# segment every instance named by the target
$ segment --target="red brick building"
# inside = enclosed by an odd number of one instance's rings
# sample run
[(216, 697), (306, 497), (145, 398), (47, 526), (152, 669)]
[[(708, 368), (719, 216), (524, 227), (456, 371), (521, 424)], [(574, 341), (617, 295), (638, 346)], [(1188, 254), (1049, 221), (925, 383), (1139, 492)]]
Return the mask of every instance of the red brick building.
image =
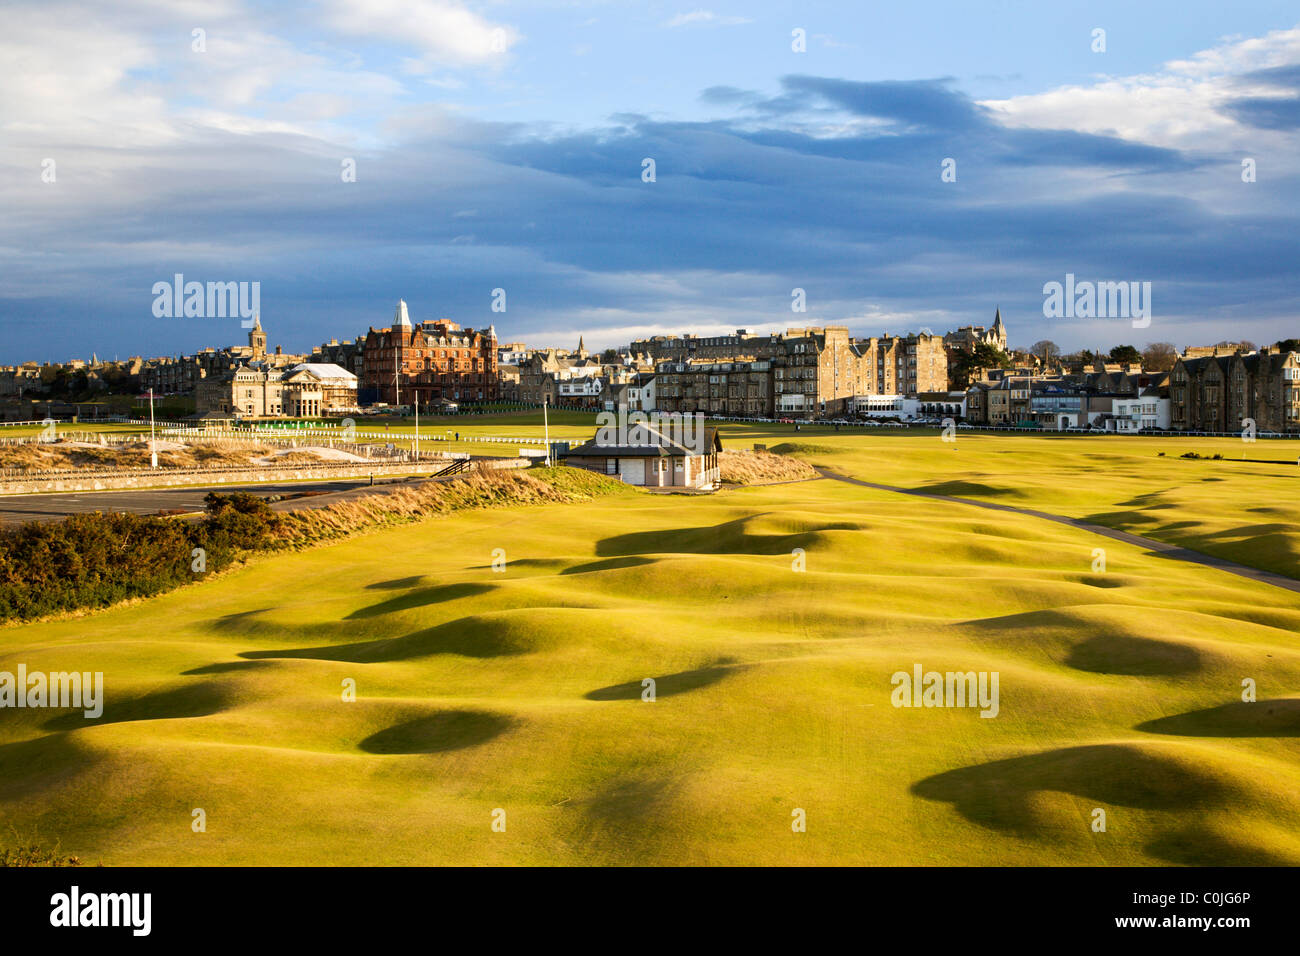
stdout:
[(440, 400), (460, 402), (496, 400), (499, 396), (497, 340), (494, 327), (481, 331), (461, 327), (456, 323), (443, 319), (411, 325), (405, 301), (398, 303), (393, 327), (386, 329), (370, 329), (365, 339), (361, 388), (366, 400), (397, 404), (411, 404), (418, 393), (421, 405), (430, 405)]

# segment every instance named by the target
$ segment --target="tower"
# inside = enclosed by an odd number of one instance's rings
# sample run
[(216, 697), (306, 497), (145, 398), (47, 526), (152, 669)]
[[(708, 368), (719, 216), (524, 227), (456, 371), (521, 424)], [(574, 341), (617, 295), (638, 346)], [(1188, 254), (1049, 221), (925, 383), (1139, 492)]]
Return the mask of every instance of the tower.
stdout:
[(995, 310), (995, 319), (991, 329), (992, 336), (994, 337), (994, 343), (1000, 349), (1006, 351), (1007, 337), (1005, 327), (1000, 314), (1000, 307)]
[(254, 326), (249, 333), (249, 345), (251, 349), (253, 361), (265, 358), (267, 337), (260, 323), (260, 314), (255, 316), (255, 322)]

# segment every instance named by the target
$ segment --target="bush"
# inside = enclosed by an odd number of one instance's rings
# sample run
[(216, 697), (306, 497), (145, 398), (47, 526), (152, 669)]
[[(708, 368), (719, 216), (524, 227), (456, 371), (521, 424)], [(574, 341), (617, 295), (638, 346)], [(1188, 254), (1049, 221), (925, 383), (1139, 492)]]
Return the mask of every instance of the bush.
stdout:
[(109, 606), (122, 600), (158, 594), (194, 580), (191, 564), (194, 548), (206, 550), (206, 571), (222, 570), (245, 552), (261, 550), (274, 545), (277, 517), (262, 500), (243, 492), (227, 496), (213, 493), (207, 496), (208, 515), (195, 523), (122, 513), (73, 515), (60, 522), (34, 523), (0, 531), (0, 619), (27, 619), (66, 610)]
[(62, 521), (0, 529), (0, 620), (33, 618), (70, 610), (105, 607), (126, 599), (153, 596), (197, 580), (192, 564), (194, 548), (205, 549), (205, 572), (221, 571), (252, 553), (303, 546), (340, 537), (365, 529), (478, 507), (589, 500), (600, 495), (638, 493), (614, 478), (563, 467), (528, 471), (470, 472), (447, 482), (432, 482), (338, 503), (325, 508), (278, 514), (260, 497), (246, 493), (210, 493), (205, 497), (206, 515), (196, 522), (152, 516), (95, 513), (72, 516)]
[(31, 838), (23, 838), (16, 831), (12, 830), (15, 845), (0, 848), (0, 867), (75, 867), (83, 865), (78, 857), (61, 853), (59, 844), (55, 843), (53, 847), (44, 847), (34, 834)]

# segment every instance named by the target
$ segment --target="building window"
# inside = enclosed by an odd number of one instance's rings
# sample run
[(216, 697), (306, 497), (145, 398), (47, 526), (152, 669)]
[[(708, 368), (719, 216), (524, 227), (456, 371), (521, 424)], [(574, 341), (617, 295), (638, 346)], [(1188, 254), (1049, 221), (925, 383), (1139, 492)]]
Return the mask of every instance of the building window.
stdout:
[(617, 460), (613, 458), (608, 458), (606, 464), (606, 473), (612, 475), (617, 473)]

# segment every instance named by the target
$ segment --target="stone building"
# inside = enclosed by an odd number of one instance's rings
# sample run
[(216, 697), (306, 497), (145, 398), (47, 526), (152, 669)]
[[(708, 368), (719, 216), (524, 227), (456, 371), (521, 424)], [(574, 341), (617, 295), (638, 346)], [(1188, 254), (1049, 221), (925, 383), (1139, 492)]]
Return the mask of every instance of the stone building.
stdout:
[(749, 357), (738, 361), (714, 362), (697, 360), (692, 362), (664, 362), (657, 367), (653, 382), (653, 408), (658, 411), (687, 413), (702, 412), (709, 415), (728, 417), (772, 417), (774, 404), (772, 362)]
[(613, 378), (624, 366), (608, 366), (589, 354), (580, 339), (577, 351), (553, 349), (535, 350), (518, 366), (519, 376), (518, 395), (521, 402), (539, 404), (585, 404), (587, 398), (598, 397), (602, 389), (592, 389), (589, 382), (583, 383), (578, 380)]
[(196, 414), (225, 413), (244, 418), (290, 417), (303, 418), (357, 410), (357, 378), (347, 370), (333, 364), (303, 363), (286, 369), (272, 366), (262, 360), (238, 367), (227, 375), (203, 379), (196, 388)]
[(1179, 358), (1169, 375), (1170, 427), (1177, 430), (1239, 432), (1245, 419), (1253, 420), (1258, 431), (1287, 432), (1300, 431), (1300, 354), (1265, 348), (1254, 352), (1235, 351), (1230, 355), (1218, 353)]
[(858, 384), (859, 394), (883, 394), (915, 397), (922, 393), (944, 392), (948, 390), (947, 354), (942, 337), (927, 332), (913, 335), (873, 337), (858, 342), (862, 363)]
[(248, 334), (248, 346), (231, 346), (218, 349), (210, 347), (187, 356), (163, 357), (144, 360), (139, 373), (141, 391), (152, 390), (155, 395), (195, 395), (198, 384), (209, 378), (223, 380), (237, 368), (250, 362), (261, 363), (274, 368), (283, 368), (303, 362), (306, 356), (284, 353), (278, 345), (273, 353), (267, 353), (267, 337), (257, 316), (253, 327)]
[(991, 327), (987, 329), (983, 326), (964, 326), (943, 335), (943, 343), (949, 354), (956, 350), (970, 352), (977, 346), (983, 344), (991, 345), (1003, 352), (1007, 351), (1007, 339), (1006, 330), (998, 307), (995, 311), (995, 318)]
[(680, 364), (695, 361), (721, 361), (736, 360), (743, 356), (759, 359), (772, 359), (784, 351), (784, 335), (777, 333), (761, 335), (740, 328), (733, 334), (713, 336), (678, 335), (661, 335), (631, 342), (628, 350), (632, 355), (645, 357), (655, 364), (666, 362)]
[(412, 403), (417, 393), (422, 404), (429, 405), (439, 401), (493, 401), (499, 398), (497, 341), (494, 327), (477, 331), (442, 318), (412, 326), (405, 301), (398, 301), (393, 327), (377, 330), (371, 327), (364, 341), (362, 385), (362, 399), (396, 405)]
[(336, 365), (351, 372), (360, 383), (364, 378), (364, 339), (338, 341), (332, 338), (329, 342), (316, 347), (306, 361), (315, 364), (329, 364)]

